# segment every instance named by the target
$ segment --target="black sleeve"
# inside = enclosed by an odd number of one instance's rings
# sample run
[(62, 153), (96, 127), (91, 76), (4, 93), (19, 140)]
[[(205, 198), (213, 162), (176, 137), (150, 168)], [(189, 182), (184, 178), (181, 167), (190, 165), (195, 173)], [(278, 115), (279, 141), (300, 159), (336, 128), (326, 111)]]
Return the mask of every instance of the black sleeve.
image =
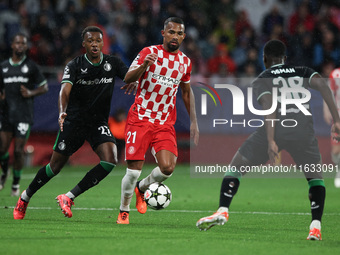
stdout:
[(72, 60), (65, 66), (63, 75), (61, 83), (69, 83), (73, 85), (76, 79), (76, 69), (75, 60)]
[(117, 75), (120, 79), (124, 80), (126, 74), (128, 70), (128, 68), (123, 61), (119, 58), (115, 56), (113, 56), (115, 64), (116, 70), (116, 77)]
[(316, 74), (317, 74), (319, 73), (314, 70), (314, 69), (307, 67), (305, 67), (305, 72), (306, 76), (304, 77), (308, 78), (308, 86), (311, 87), (310, 85), (310, 81), (312, 77)]

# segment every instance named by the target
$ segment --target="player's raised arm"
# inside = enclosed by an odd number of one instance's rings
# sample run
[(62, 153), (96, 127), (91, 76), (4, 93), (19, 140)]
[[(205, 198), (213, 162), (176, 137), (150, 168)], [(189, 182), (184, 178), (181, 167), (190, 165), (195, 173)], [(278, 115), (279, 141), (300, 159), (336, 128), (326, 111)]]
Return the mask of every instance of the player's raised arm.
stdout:
[(61, 133), (63, 130), (63, 126), (66, 116), (67, 116), (66, 111), (68, 105), (70, 94), (72, 88), (72, 84), (66, 82), (61, 85), (61, 90), (60, 90), (58, 102), (59, 114), (58, 122), (60, 127)]
[(195, 100), (193, 92), (191, 88), (190, 83), (187, 83), (181, 82), (180, 85), (182, 92), (182, 96), (186, 109), (190, 116), (191, 125), (190, 126), (190, 134), (196, 146), (198, 144), (199, 136), (199, 131), (197, 121), (195, 105)]
[(143, 64), (139, 65), (134, 65), (132, 64), (129, 69), (125, 76), (124, 81), (124, 82), (129, 83), (139, 80), (139, 79), (149, 66), (151, 66), (157, 59), (157, 54), (153, 53), (151, 53), (146, 56), (143, 62)]

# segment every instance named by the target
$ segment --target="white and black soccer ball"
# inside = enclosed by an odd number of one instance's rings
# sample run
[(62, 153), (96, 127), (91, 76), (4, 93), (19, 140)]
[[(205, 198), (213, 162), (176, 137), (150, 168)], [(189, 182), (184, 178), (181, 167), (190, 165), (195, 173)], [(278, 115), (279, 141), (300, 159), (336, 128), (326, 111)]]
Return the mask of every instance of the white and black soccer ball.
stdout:
[(161, 183), (152, 183), (144, 193), (144, 198), (148, 206), (152, 209), (156, 210), (160, 210), (165, 208), (170, 204), (172, 197), (171, 191), (170, 190), (165, 184)]

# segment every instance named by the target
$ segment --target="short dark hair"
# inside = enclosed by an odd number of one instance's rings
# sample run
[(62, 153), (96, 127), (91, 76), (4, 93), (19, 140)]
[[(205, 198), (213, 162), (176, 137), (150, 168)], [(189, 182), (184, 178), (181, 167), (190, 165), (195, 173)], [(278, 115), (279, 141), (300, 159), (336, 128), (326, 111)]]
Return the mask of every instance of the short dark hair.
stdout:
[(286, 54), (286, 47), (284, 43), (282, 41), (278, 40), (271, 40), (267, 42), (264, 47), (264, 55), (268, 57), (284, 57)]
[(85, 34), (88, 32), (98, 32), (102, 34), (103, 36), (103, 34), (102, 30), (98, 27), (94, 26), (89, 26), (87, 27), (82, 31), (81, 36), (84, 41)]
[(11, 42), (13, 43), (15, 38), (15, 37), (20, 36), (24, 37), (25, 38), (28, 40), (28, 36), (25, 34), (21, 32), (19, 32), (15, 34), (12, 38)]
[(165, 29), (169, 22), (175, 22), (173, 23), (183, 24), (184, 26), (184, 22), (181, 18), (177, 17), (169, 17), (169, 18), (165, 20), (164, 25), (164, 29)]

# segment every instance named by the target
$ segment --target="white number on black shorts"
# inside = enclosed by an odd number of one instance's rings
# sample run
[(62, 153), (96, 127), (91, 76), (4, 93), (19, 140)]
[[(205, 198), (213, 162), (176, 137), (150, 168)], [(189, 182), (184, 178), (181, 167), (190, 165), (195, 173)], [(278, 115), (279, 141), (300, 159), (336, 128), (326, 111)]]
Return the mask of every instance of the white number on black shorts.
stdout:
[[(131, 132), (130, 130), (127, 134), (127, 139), (126, 143), (128, 144), (131, 143), (135, 143), (136, 137), (136, 135), (137, 131)], [(132, 136), (132, 141), (130, 141), (130, 139)]]
[(17, 129), (20, 133), (21, 135), (25, 135), (29, 129), (29, 124), (27, 123), (18, 123)]
[(106, 126), (101, 126), (97, 129), (100, 130), (101, 130), (101, 134), (108, 136), (112, 136), (112, 135), (108, 127)]

